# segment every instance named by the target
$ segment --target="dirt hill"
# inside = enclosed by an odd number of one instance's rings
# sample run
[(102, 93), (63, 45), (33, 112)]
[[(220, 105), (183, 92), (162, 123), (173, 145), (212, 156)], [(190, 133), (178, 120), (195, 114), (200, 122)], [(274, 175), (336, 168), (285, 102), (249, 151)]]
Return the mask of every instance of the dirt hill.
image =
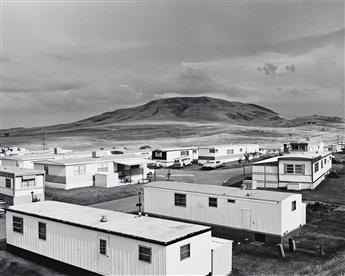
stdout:
[(226, 122), (238, 124), (265, 124), (272, 121), (284, 121), (276, 112), (258, 105), (234, 102), (208, 97), (175, 97), (155, 100), (140, 106), (132, 108), (120, 109), (105, 113), (76, 122), (76, 123), (84, 126), (90, 124), (107, 124), (124, 122), (143, 121), (178, 121), (207, 122)]

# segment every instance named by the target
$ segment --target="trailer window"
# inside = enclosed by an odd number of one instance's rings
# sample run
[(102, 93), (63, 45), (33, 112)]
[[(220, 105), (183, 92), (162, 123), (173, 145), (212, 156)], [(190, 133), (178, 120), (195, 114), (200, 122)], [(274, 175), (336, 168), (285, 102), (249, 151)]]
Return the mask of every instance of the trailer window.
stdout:
[(40, 222), (38, 222), (38, 235), (39, 239), (46, 240), (46, 223)]
[(185, 259), (190, 257), (191, 253), (190, 250), (190, 244), (186, 244), (188, 245), (181, 246), (180, 249), (180, 259), (181, 261)]
[(189, 155), (189, 151), (187, 150), (185, 151), (181, 151), (181, 156)]
[(160, 151), (156, 151), (155, 153), (154, 151), (154, 156), (159, 158), (163, 157), (163, 153)]
[(13, 231), (16, 232), (23, 234), (23, 218), (15, 216), (13, 216)]
[(5, 182), (6, 188), (11, 188), (11, 179), (10, 178), (6, 178)]
[(294, 168), (294, 173), (297, 174), (305, 174), (305, 170), (304, 165), (300, 164), (296, 164)]
[(286, 164), (285, 167), (285, 173), (289, 174), (293, 174), (294, 172), (294, 165), (292, 164)]
[(103, 239), (100, 239), (99, 242), (99, 253), (103, 255), (107, 255), (107, 241)]
[(139, 246), (139, 260), (144, 261), (150, 263), (151, 263), (152, 253), (152, 248), (144, 246)]
[(235, 200), (231, 199), (228, 199), (227, 202), (230, 203), (235, 203)]
[(316, 173), (319, 169), (319, 162), (316, 162), (314, 165), (314, 172)]
[(86, 169), (85, 165), (80, 165), (82, 166), (74, 166), (74, 175), (82, 175), (86, 174)]
[(296, 201), (292, 201), (291, 204), (291, 209), (292, 211), (296, 210)]
[(217, 198), (209, 197), (209, 207), (217, 207)]
[(22, 188), (27, 188), (36, 186), (35, 185), (35, 179), (30, 179), (26, 180), (22, 180), (21, 185)]
[(227, 152), (228, 155), (233, 154), (234, 154), (234, 150), (232, 149), (228, 149)]
[(98, 168), (98, 172), (108, 172), (108, 163), (101, 163)]
[(186, 195), (184, 194), (175, 193), (175, 206), (179, 206), (186, 207)]

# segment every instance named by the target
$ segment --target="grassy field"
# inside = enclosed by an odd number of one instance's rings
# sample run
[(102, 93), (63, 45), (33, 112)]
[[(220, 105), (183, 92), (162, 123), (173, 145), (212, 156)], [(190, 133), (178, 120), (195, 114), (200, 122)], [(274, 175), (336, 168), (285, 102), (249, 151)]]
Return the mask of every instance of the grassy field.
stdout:
[[(340, 275), (344, 275), (345, 271), (345, 209), (339, 208), (339, 205), (331, 204), (318, 204), (314, 205), (309, 205), (307, 213), (307, 225), (303, 226), (301, 230), (295, 238), (298, 251), (290, 253), (285, 245), (286, 258), (281, 258), (277, 247), (260, 246), (248, 243), (236, 246), (234, 250), (233, 263), (233, 275)], [(318, 249), (321, 242), (324, 244), (325, 256), (320, 257)]]
[(111, 188), (91, 187), (80, 188), (69, 190), (54, 189), (47, 187), (45, 192), (46, 200), (52, 200), (65, 202), (74, 204), (85, 205), (89, 205), (101, 202), (109, 201), (128, 197), (133, 196), (138, 194), (138, 192), (143, 192), (143, 184), (136, 184), (134, 185), (125, 185)]
[[(315, 137), (327, 143), (329, 141), (334, 142), (339, 135), (343, 135), (342, 130), (338, 128), (338, 124), (312, 125), (307, 125), (295, 127), (279, 127), (255, 126), (247, 126), (219, 123), (184, 123), (168, 122), (164, 124), (160, 123), (143, 123), (141, 124), (114, 124), (78, 129), (51, 130), (46, 132), (46, 144), (50, 147), (59, 147), (71, 149), (85, 149), (105, 147), (126, 147), (130, 149), (137, 149), (142, 145), (150, 145), (154, 148), (168, 146), (187, 146), (236, 143), (258, 143), (262, 146), (281, 146), (288, 139), (293, 139), (309, 137)], [(42, 130), (38, 127), (35, 131), (31, 130), (20, 130), (11, 132), (9, 137), (5, 137), (3, 133), (0, 133), (2, 146), (17, 146), (34, 149), (39, 149), (41, 146)]]

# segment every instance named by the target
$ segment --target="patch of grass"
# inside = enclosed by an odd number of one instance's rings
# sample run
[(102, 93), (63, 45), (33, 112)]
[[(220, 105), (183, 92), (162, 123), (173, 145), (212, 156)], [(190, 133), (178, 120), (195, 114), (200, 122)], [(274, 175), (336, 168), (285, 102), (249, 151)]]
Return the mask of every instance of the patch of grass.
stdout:
[(89, 205), (106, 201), (114, 200), (128, 197), (133, 196), (138, 194), (138, 192), (143, 192), (143, 184), (136, 184), (134, 185), (127, 185), (119, 186), (111, 188), (91, 187), (78, 188), (70, 190), (65, 190), (57, 189), (46, 187), (45, 194), (46, 200), (52, 200), (82, 205)]
[[(307, 209), (307, 224), (296, 234), (295, 239), (297, 248), (297, 252), (289, 252), (287, 244), (284, 245), (286, 258), (282, 258), (279, 253), (278, 248), (273, 246), (261, 246), (245, 243), (235, 247), (233, 257), (233, 271), (232, 275), (326, 275), (344, 275), (345, 271), (345, 209), (339, 208), (339, 205), (335, 204), (314, 203), (309, 205)], [(322, 241), (324, 245), (325, 254), (322, 258), (319, 254), (319, 246)]]

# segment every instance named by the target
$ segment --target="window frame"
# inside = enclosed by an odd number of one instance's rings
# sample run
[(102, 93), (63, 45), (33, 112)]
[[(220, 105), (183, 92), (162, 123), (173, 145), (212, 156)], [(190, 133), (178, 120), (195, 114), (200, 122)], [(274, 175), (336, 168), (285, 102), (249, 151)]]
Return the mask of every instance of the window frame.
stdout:
[[(38, 238), (41, 240), (46, 240), (47, 234), (47, 228), (46, 223), (42, 222), (39, 221), (38, 224)], [(43, 229), (42, 231), (42, 226), (44, 226)]]
[[(22, 217), (17, 216), (13, 216), (12, 219), (12, 228), (13, 232), (14, 232), (18, 233), (23, 234), (24, 230), (24, 218)], [(14, 221), (18, 219), (21, 221)]]
[[(141, 261), (149, 263), (152, 263), (152, 247), (140, 245), (138, 247), (138, 259)], [(144, 250), (148, 250), (150, 252), (142, 252), (143, 248)]]
[(154, 153), (154, 157), (157, 158), (162, 158), (163, 156), (163, 152), (161, 151), (155, 151)]
[(187, 244), (186, 244), (182, 246), (180, 246), (180, 261), (182, 261), (191, 257), (191, 244), (189, 243)]
[(99, 254), (102, 255), (107, 256), (107, 240), (103, 238), (99, 238)]
[(100, 163), (97, 170), (99, 172), (108, 172), (108, 163)]
[[(174, 193), (174, 205), (177, 206), (182, 207), (186, 207), (187, 205), (187, 196), (186, 194), (178, 193)], [(182, 197), (185, 199), (179, 199), (176, 197)]]
[(294, 170), (295, 172), (294, 168), (294, 164), (285, 164), (285, 173), (288, 174), (294, 174)]
[(231, 155), (234, 154), (234, 149), (227, 149), (227, 155)]
[(208, 198), (209, 200), (209, 207), (217, 208), (218, 206), (218, 198), (214, 197), (210, 197)]
[(296, 200), (295, 200), (291, 202), (291, 210), (292, 212), (296, 210), (297, 208), (297, 204)]
[[(34, 187), (36, 186), (36, 182), (34, 178), (33, 179), (29, 179), (23, 180), (22, 178), (21, 184), (21, 188), (29, 188)], [(33, 184), (33, 185), (30, 184), (34, 183)]]
[(74, 167), (73, 165), (74, 176), (85, 175), (86, 173), (86, 165), (75, 165)]
[[(12, 179), (10, 178), (6, 178), (5, 181), (5, 187), (11, 189), (12, 187)], [(9, 184), (8, 182), (9, 180)]]

